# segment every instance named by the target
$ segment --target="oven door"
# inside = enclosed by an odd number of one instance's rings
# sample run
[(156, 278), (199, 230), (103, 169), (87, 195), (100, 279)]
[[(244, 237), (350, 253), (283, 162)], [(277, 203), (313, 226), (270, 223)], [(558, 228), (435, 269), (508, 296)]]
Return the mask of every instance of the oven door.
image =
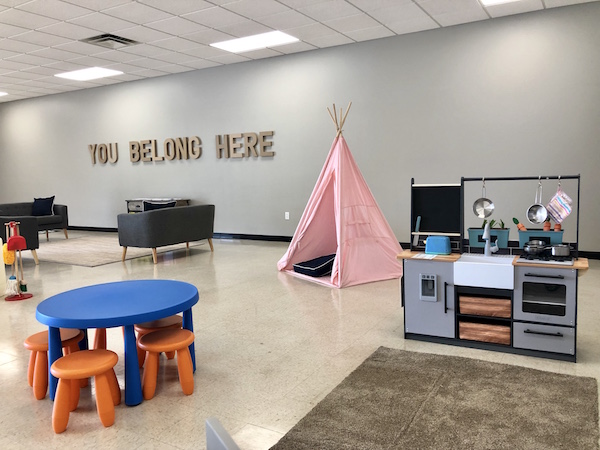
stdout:
[(574, 326), (576, 314), (577, 282), (577, 271), (573, 269), (566, 269), (523, 267), (516, 266), (515, 271), (514, 307), (513, 314), (514, 319), (542, 323)]

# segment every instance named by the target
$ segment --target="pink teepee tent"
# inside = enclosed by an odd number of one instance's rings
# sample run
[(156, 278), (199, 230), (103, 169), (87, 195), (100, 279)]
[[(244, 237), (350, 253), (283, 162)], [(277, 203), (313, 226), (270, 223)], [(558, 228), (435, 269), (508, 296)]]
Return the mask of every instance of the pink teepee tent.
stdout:
[[(343, 119), (341, 108), (339, 123), (334, 104), (334, 115), (330, 114), (336, 126), (337, 132), (334, 142), (287, 251), (278, 263), (278, 269), (302, 278), (337, 288), (370, 282), (401, 277), (403, 268), (397, 258), (402, 249), (378, 206), (351, 153), (342, 134), (342, 130), (350, 105)], [(293, 271), (294, 264), (329, 254), (336, 254), (331, 276), (316, 278), (300, 274)]]

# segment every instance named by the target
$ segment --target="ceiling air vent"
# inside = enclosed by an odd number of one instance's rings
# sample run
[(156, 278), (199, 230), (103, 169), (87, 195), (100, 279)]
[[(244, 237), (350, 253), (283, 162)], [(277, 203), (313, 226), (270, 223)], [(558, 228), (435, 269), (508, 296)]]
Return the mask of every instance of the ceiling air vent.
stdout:
[(122, 37), (111, 34), (104, 34), (80, 40), (84, 42), (91, 44), (100, 46), (111, 49), (119, 49), (124, 47), (138, 44), (139, 42)]

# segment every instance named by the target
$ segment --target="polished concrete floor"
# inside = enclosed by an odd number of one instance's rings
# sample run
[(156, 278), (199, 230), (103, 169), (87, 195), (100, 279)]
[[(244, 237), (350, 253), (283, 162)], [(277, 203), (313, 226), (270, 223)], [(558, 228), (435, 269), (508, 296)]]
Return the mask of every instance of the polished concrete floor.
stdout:
[[(577, 347), (578, 363), (573, 363), (407, 340), (403, 339), (403, 311), (401, 307), (398, 280), (383, 281), (339, 290), (328, 288), (276, 272), (276, 263), (286, 250), (288, 244), (256, 241), (214, 240), (215, 252), (211, 253), (207, 244), (160, 255), (158, 264), (154, 265), (150, 256), (93, 268), (43, 262), (38, 266), (27, 260), (25, 264), (25, 278), (33, 298), (17, 302), (0, 302), (0, 449), (60, 448), (205, 449), (204, 420), (209, 417), (217, 417), (242, 449), (267, 449), (274, 443), (380, 345), (413, 351), (457, 355), (600, 379), (600, 261), (591, 261), (590, 270), (579, 278), (579, 291)], [(149, 278), (177, 279), (195, 284), (200, 292), (200, 302), (193, 308), (197, 365), (194, 394), (183, 396), (177, 380), (176, 363), (162, 358), (156, 397), (135, 407), (117, 405), (115, 425), (104, 429), (97, 416), (90, 386), (83, 389), (79, 406), (71, 415), (67, 430), (58, 436), (51, 429), (52, 402), (47, 398), (36, 401), (26, 380), (29, 352), (22, 346), (26, 336), (45, 328), (35, 320), (35, 305), (51, 295), (80, 286), (111, 281)], [(115, 370), (123, 388), (123, 345), (121, 329), (110, 329), (108, 333), (108, 346), (119, 354), (120, 361)], [(65, 239), (61, 234), (53, 233), (51, 239)]]

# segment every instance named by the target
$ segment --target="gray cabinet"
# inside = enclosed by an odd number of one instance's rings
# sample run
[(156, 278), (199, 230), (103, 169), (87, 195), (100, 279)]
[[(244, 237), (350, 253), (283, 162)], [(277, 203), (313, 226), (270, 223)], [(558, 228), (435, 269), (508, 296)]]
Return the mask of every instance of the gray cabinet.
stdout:
[(404, 285), (404, 298), (405, 332), (440, 337), (455, 338), (455, 307), (453, 277), (453, 263), (406, 259), (404, 263), (403, 281)]

